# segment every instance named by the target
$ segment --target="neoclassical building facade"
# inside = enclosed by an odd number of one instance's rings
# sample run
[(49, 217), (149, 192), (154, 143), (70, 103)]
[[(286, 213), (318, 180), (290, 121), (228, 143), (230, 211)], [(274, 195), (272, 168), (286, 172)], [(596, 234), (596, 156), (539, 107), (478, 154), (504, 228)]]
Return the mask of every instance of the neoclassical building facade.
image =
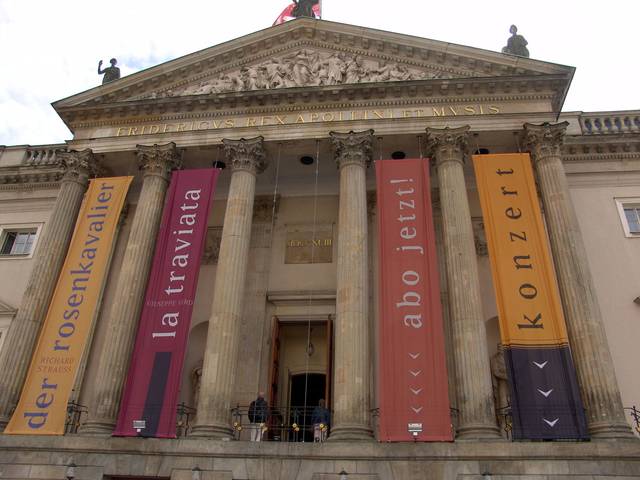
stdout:
[[(0, 434), (0, 478), (87, 479), (131, 478), (256, 480), (261, 479), (547, 479), (640, 478), (638, 351), (640, 294), (640, 112), (561, 112), (575, 69), (541, 61), (393, 33), (311, 19), (298, 19), (171, 61), (52, 104), (74, 136), (63, 145), (0, 147), (0, 428), (5, 428), (15, 411), (91, 177), (132, 176), (133, 180), (118, 224), (106, 275), (70, 396), (65, 436)], [(590, 440), (577, 442), (512, 441), (508, 381), (501, 352), (496, 300), (477, 185), (470, 155), (530, 152)], [(379, 272), (375, 161), (404, 158), (429, 159), (453, 442), (381, 443), (378, 433), (380, 375)], [(180, 385), (176, 440), (114, 436), (172, 171), (214, 167), (222, 168), (210, 212)], [(261, 443), (249, 442), (248, 405), (262, 391), (275, 412)], [(328, 442), (316, 443), (308, 435), (306, 409), (314, 406), (325, 398), (332, 414)]]

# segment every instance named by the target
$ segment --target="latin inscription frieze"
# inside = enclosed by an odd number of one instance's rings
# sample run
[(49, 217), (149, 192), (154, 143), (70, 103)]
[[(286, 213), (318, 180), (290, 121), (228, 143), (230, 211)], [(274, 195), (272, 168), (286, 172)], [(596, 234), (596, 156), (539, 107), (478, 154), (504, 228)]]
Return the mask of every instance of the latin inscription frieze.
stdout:
[(111, 136), (122, 137), (225, 129), (276, 126), (296, 125), (353, 121), (383, 121), (381, 120), (439, 117), (474, 116), (495, 115), (504, 113), (504, 107), (496, 104), (479, 104), (454, 104), (448, 105), (426, 106), (419, 108), (394, 108), (347, 110), (335, 110), (307, 112), (288, 112), (266, 115), (240, 116), (232, 116), (206, 120), (200, 119), (175, 122), (164, 122), (148, 123), (143, 120), (137, 125), (118, 126), (110, 131)]

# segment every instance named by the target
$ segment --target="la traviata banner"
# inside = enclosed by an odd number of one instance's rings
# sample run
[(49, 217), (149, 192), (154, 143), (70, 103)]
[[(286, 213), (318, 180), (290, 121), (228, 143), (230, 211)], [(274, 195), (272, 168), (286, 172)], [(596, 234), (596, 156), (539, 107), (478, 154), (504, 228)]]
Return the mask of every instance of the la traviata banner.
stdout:
[[(376, 162), (380, 271), (379, 275), (380, 353), (380, 406), (379, 437), (381, 441), (451, 441), (452, 437), (439, 284), (431, 203), (428, 159), (407, 159), (403, 160), (385, 160)], [(412, 428), (419, 431), (416, 436), (408, 431)]]
[(68, 402), (90, 330), (96, 307), (102, 291), (120, 214), (132, 177), (116, 177), (112, 178), (99, 178), (91, 181), (87, 190), (65, 261), (58, 280), (31, 363), (19, 403), (4, 433), (9, 434), (60, 435), (64, 434)]
[(505, 361), (510, 381), (514, 439), (588, 439), (585, 417), (567, 336), (565, 322), (539, 205), (529, 154), (474, 155), (473, 160), (480, 197), (498, 307), (500, 329)]
[[(156, 244), (156, 248), (138, 331), (114, 436), (136, 436), (166, 438), (175, 438), (177, 399), (201, 260), (207, 228), (209, 212), (214, 189), (220, 169), (203, 169), (199, 170), (182, 170), (173, 172)], [(138, 432), (133, 426), (133, 421), (144, 421)]]

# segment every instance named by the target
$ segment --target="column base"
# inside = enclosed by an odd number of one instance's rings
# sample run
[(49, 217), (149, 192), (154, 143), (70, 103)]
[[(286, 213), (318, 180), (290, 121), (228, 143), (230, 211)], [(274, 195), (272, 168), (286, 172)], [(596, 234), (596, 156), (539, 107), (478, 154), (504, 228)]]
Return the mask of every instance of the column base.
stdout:
[(232, 440), (234, 437), (234, 431), (229, 425), (223, 424), (211, 424), (209, 425), (195, 425), (189, 435), (190, 437), (211, 438), (221, 440)]
[(330, 434), (327, 441), (332, 442), (370, 442), (374, 440), (373, 432), (372, 429), (367, 426), (359, 425), (341, 425), (331, 429)]
[(456, 432), (455, 440), (473, 441), (478, 440), (493, 440), (500, 441), (504, 440), (497, 426), (493, 425), (479, 424), (470, 424), (458, 428)]
[(81, 426), (77, 432), (81, 435), (109, 436), (111, 436), (115, 428), (115, 423), (107, 421), (92, 420), (94, 421), (89, 421)]
[(589, 432), (593, 440), (638, 440), (638, 436), (637, 438), (628, 424), (622, 423), (596, 422), (589, 425)]

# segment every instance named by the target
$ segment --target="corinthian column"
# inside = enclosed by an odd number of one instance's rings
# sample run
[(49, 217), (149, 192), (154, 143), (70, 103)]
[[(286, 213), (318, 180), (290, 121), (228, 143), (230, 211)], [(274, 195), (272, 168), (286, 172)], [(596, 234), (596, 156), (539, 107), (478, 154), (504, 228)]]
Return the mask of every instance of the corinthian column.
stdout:
[(236, 376), (237, 355), (243, 309), (248, 260), (255, 189), (256, 176), (266, 168), (265, 153), (262, 136), (247, 140), (223, 140), (227, 160), (233, 170), (231, 178), (223, 227), (221, 243), (202, 371), (201, 386), (197, 408), (197, 422), (193, 430), (192, 435), (218, 438), (228, 438), (232, 436), (231, 415), (233, 389)]
[(457, 388), (458, 423), (457, 434), (459, 439), (499, 438), (499, 433), (496, 423), (489, 361), (480, 292), (474, 236), (463, 170), (464, 161), (467, 154), (468, 126), (457, 128), (427, 129), (428, 147), (436, 162), (442, 215), (443, 238), (447, 279), (449, 291), (451, 332)]
[(79, 152), (75, 151), (59, 153), (58, 158), (64, 171), (59, 192), (50, 217), (41, 235), (33, 261), (33, 268), (18, 312), (11, 324), (0, 357), (0, 427), (4, 430), (18, 401), (38, 335), (45, 317), (57, 280), (65, 258), (89, 178), (97, 173), (98, 166), (90, 149)]
[(340, 171), (340, 192), (338, 230), (337, 291), (335, 330), (335, 359), (333, 416), (331, 434), (331, 441), (371, 440), (369, 387), (370, 379), (369, 324), (368, 311), (368, 245), (367, 222), (366, 171), (371, 162), (373, 129), (362, 132), (339, 133), (330, 132), (335, 159)]
[(526, 141), (533, 158), (545, 210), (545, 214), (571, 346), (590, 433), (595, 438), (631, 438), (632, 432), (626, 421), (600, 309), (587, 259), (587, 255), (577, 218), (570, 196), (569, 188), (561, 158), (561, 144), (568, 122), (558, 124), (524, 125)]
[(143, 182), (141, 192), (136, 206), (120, 272), (116, 282), (116, 290), (112, 301), (113, 307), (108, 318), (101, 320), (108, 325), (99, 361), (94, 388), (89, 404), (87, 421), (81, 428), (81, 433), (96, 434), (110, 434), (115, 427), (123, 385), (125, 380), (145, 293), (154, 252), (155, 242), (161, 219), (165, 196), (172, 170), (181, 167), (180, 155), (174, 142), (160, 146), (137, 145), (137, 155), (140, 169), (143, 173)]

